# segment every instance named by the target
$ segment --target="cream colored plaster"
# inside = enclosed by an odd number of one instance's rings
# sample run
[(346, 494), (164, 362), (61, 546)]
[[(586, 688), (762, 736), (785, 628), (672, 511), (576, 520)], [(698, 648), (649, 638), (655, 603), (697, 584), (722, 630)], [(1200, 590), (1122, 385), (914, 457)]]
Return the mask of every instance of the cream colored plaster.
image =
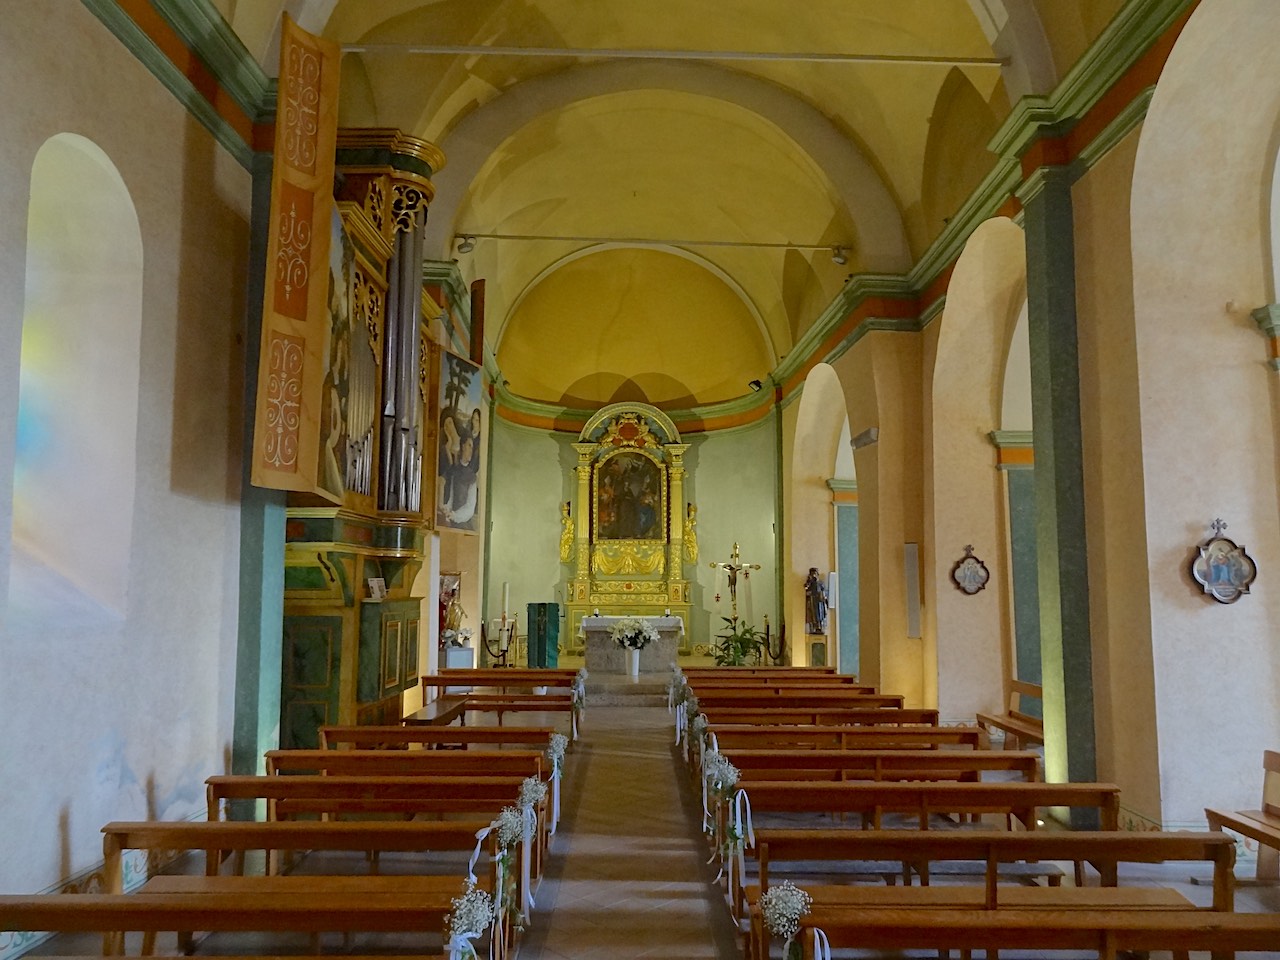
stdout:
[[(1266, 574), (1266, 558), (1280, 556), (1280, 525), (1277, 510), (1277, 382), (1249, 309), (1270, 299), (1271, 266), (1263, 256), (1268, 209), (1263, 187), (1271, 177), (1280, 94), (1272, 64), (1280, 26), (1272, 0), (1207, 0), (1194, 12), (1175, 47), (1156, 90), (1138, 145), (1131, 204), (1135, 315), (1147, 552), (1129, 560), (1149, 566), (1162, 811), (1165, 824), (1201, 823), (1205, 804), (1229, 808), (1256, 803), (1262, 751), (1280, 742), (1280, 713), (1276, 709), (1280, 656), (1273, 625), (1280, 620), (1280, 599)], [(1246, 545), (1263, 570), (1250, 595), (1227, 607), (1205, 599), (1190, 580), (1186, 566), (1214, 516), (1228, 521), (1227, 535)]]
[(1151, 579), (1146, 564), (1132, 562), (1146, 550), (1144, 490), (1138, 356), (1135, 343), (1132, 263), (1129, 253), (1129, 202), (1140, 132), (1134, 131), (1074, 186), (1072, 193), (1077, 254), (1077, 308), (1080, 357), (1081, 415), (1085, 487), (1098, 778), (1121, 785), (1126, 809), (1157, 823), (1161, 821), (1156, 705), (1151, 644)]
[(1031, 383), (1028, 319), (1028, 307), (1025, 301), (1019, 312), (1009, 343), (1004, 365), (1000, 422), (999, 430), (1032, 432)]
[(749, 392), (747, 380), (766, 376), (774, 363), (745, 304), (723, 281), (697, 264), (665, 252), (635, 248), (607, 250), (571, 261), (541, 281), (521, 302), (498, 347), (498, 360), (514, 394), (588, 409), (622, 399), (682, 408), (729, 399)]
[[(980, 225), (966, 244), (950, 282), (939, 333), (931, 396), (932, 505), (933, 573), (940, 711), (948, 718), (971, 717), (976, 711), (1003, 711), (1012, 630), (1009, 599), (1012, 587), (1003, 486), (988, 434), (999, 425), (1004, 362), (1017, 317), (1026, 296), (1025, 240), (1021, 229), (1005, 218), (997, 218)], [(964, 556), (965, 545), (972, 545), (992, 575), (985, 589), (971, 596), (961, 592), (949, 578), (953, 565)]]
[(926, 689), (923, 638), (908, 638), (904, 564), (904, 543), (923, 543), (923, 487), (921, 473), (921, 374), (922, 352), (920, 338), (897, 333), (879, 332), (864, 337), (833, 364), (844, 390), (851, 431), (855, 437), (874, 426), (879, 430), (878, 440), (853, 452), (859, 487), (860, 677), (886, 690), (903, 694), (909, 704), (923, 703)]
[[(835, 475), (841, 434), (849, 430), (844, 394), (835, 371), (827, 364), (818, 364), (808, 374), (795, 414), (794, 435), (788, 460), (787, 514), (785, 528), (788, 533), (784, 577), (785, 616), (793, 639), (799, 638), (806, 629), (804, 582), (810, 567), (816, 567), (824, 578), (835, 566), (835, 527), (831, 493), (826, 481)], [(808, 661), (808, 644), (792, 643), (793, 653), (799, 664)], [(836, 636), (828, 623), (829, 644), (834, 650)]]
[[(920, 547), (921, 567), (921, 590), (925, 601), (922, 605), (922, 649), (923, 679), (922, 704), (937, 708), (939, 698), (938, 641), (938, 593), (940, 580), (936, 569), (938, 552), (935, 521), (939, 470), (935, 456), (924, 456), (921, 461), (922, 491), (921, 503), (925, 533)], [(921, 332), (921, 425), (923, 438), (933, 437), (935, 431), (934, 388), (942, 326), (936, 319)]]
[[(119, 171), (137, 211), (144, 253), (136, 489), (127, 612), (116, 628), (87, 631), (18, 630), (6, 617), (0, 636), (0, 725), (24, 750), (0, 752), (0, 803), (7, 828), (0, 856), (0, 889), (38, 891), (102, 860), (101, 824), (113, 819), (178, 819), (203, 813), (203, 778), (221, 772), (231, 740), (238, 621), (239, 495), (243, 373), (242, 337), (250, 178), (125, 47), (109, 39), (103, 25), (79, 0), (49, 0), (9, 8), (0, 38), (0, 88), (23, 109), (5, 111), (0, 126), (0, 337), (0, 562), (7, 561), (17, 350), (22, 305), (29, 176), (39, 146), (59, 132), (73, 131), (99, 145)], [(93, 497), (91, 477), (83, 495)]]

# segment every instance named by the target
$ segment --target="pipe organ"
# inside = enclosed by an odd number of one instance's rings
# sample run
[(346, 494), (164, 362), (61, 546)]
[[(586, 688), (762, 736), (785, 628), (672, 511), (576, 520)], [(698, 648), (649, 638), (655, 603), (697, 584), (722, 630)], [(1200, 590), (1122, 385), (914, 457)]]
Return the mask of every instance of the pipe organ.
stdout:
[[(403, 693), (418, 682), (419, 644), (424, 635), (421, 596), (413, 596), (413, 585), (424, 559), (425, 538), (434, 525), (435, 470), (423, 468), (424, 451), (435, 451), (434, 392), (438, 347), (429, 340), (423, 319), (423, 240), (427, 208), (433, 192), (429, 176), (443, 164), (443, 155), (432, 144), (386, 129), (338, 131), (336, 204), (342, 219), (331, 252), (328, 369), (322, 413), (322, 447), (332, 456), (334, 476), (343, 487), (340, 505), (306, 493), (290, 493), (287, 514), (281, 747), (313, 747), (320, 724), (399, 722)], [(386, 596), (374, 597), (369, 580), (382, 579)]]

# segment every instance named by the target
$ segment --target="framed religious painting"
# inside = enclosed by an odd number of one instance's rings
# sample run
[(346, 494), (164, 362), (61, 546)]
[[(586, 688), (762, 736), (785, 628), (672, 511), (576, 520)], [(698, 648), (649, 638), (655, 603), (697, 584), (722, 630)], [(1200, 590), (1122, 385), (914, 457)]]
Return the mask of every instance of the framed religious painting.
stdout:
[(484, 414), (482, 403), (483, 376), (479, 365), (442, 350), (439, 383), (439, 415), (437, 444), (436, 527), (471, 532), (478, 531), (479, 480), (484, 446), (482, 433)]
[(1250, 592), (1249, 588), (1257, 574), (1256, 565), (1243, 546), (1222, 535), (1228, 524), (1216, 518), (1211, 527), (1213, 535), (1197, 547), (1191, 563), (1191, 573), (1193, 578), (1207, 596), (1220, 603), (1226, 604), (1233, 603)]

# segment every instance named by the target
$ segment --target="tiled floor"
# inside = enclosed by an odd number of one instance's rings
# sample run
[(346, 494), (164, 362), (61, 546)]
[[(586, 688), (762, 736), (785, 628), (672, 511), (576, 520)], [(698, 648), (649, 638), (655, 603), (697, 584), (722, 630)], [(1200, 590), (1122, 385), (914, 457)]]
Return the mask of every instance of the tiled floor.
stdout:
[(672, 756), (672, 720), (664, 707), (601, 707), (588, 710), (584, 738), (571, 755), (562, 824), (553, 842), (551, 861), (538, 893), (533, 922), (520, 951), (520, 960), (593, 960), (607, 958), (661, 958), (693, 960), (742, 956), (719, 887), (711, 883), (715, 870), (705, 864), (706, 850), (698, 831), (700, 812), (693, 807), (690, 792), (674, 778), (683, 775)]

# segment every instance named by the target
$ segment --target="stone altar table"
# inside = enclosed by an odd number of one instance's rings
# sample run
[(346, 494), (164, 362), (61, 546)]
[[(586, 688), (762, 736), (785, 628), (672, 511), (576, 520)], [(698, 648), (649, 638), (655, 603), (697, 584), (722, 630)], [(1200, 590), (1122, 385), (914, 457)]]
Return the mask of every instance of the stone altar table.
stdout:
[[(609, 631), (612, 625), (625, 618), (616, 616), (584, 616), (581, 621), (581, 634), (584, 639), (587, 672), (624, 673), (626, 669), (626, 653), (611, 639)], [(645, 617), (658, 631), (659, 639), (641, 650), (639, 668), (641, 673), (668, 672), (672, 663), (678, 661), (679, 640), (683, 633), (683, 620), (674, 616)]]

